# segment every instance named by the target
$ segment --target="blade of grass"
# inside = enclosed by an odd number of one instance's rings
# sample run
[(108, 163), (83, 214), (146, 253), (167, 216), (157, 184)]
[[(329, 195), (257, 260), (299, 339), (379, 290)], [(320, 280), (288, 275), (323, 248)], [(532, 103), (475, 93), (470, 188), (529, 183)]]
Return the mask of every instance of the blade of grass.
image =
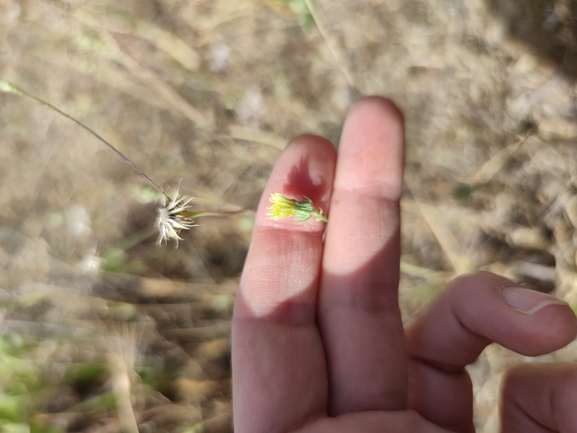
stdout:
[(107, 25), (107, 29), (119, 33), (124, 33), (145, 40), (167, 54), (182, 66), (190, 71), (196, 70), (200, 63), (200, 59), (197, 53), (193, 50), (184, 42), (174, 34), (166, 31), (152, 23), (140, 20), (128, 15), (124, 12), (118, 9), (111, 7), (104, 7), (103, 11), (105, 15), (114, 20), (115, 25)]
[(165, 83), (154, 73), (141, 65), (132, 57), (120, 49), (116, 41), (109, 31), (104, 28), (97, 19), (90, 14), (81, 10), (74, 11), (74, 17), (87, 26), (96, 31), (103, 45), (100, 49), (100, 53), (119, 63), (132, 73), (135, 77), (145, 84), (151, 87), (154, 91), (195, 124), (204, 129), (211, 130), (215, 127), (214, 122), (191, 105), (169, 86)]

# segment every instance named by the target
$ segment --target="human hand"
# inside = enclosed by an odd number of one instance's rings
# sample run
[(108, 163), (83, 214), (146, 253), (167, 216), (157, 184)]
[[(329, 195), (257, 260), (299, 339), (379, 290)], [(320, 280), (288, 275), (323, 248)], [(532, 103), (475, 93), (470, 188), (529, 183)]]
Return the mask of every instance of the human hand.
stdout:
[[(312, 433), (387, 432), (394, 433), (473, 432), (471, 381), (464, 367), (473, 362), (489, 343), (495, 342), (527, 356), (549, 353), (568, 344), (577, 334), (577, 320), (568, 305), (549, 296), (521, 288), (502, 277), (483, 272), (458, 278), (403, 329), (398, 303), (400, 243), (399, 199), (402, 191), (404, 140), (402, 115), (390, 101), (373, 96), (354, 104), (345, 122), (338, 154), (327, 140), (312, 136), (300, 136), (288, 146), (275, 166), (260, 203), (253, 237), (235, 305), (232, 346), (235, 433), (286, 432)], [(502, 405), (503, 432), (576, 432), (577, 428), (577, 368), (572, 364), (525, 364), (512, 369), (505, 381)], [(308, 197), (330, 217), (323, 240), (324, 224), (313, 219), (303, 223), (269, 219), (265, 213), (272, 192)]]

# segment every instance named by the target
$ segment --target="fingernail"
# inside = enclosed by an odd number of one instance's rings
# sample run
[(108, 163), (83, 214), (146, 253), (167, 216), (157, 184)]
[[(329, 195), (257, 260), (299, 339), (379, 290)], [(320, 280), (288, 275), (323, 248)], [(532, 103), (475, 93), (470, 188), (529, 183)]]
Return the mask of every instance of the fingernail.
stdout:
[(499, 287), (501, 294), (506, 302), (511, 308), (528, 315), (532, 315), (547, 306), (552, 305), (568, 305), (567, 303), (559, 299), (544, 293), (528, 289), (515, 285), (507, 285)]

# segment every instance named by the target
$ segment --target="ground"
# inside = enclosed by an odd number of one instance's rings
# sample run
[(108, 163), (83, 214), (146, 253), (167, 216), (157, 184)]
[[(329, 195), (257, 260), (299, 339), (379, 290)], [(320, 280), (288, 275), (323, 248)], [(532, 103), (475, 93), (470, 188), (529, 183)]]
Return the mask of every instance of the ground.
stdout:
[[(115, 154), (72, 122), (21, 96), (0, 92), (0, 290), (3, 333), (0, 339), (0, 426), (10, 432), (231, 432), (229, 337), (231, 312), (236, 287), (250, 239), (256, 204), (277, 156), (290, 138), (305, 132), (327, 136), (336, 146), (347, 109), (360, 95), (379, 94), (393, 98), (405, 113), (407, 132), (406, 185), (403, 202), (402, 308), (406, 321), (454, 275), (477, 269), (494, 271), (520, 281), (537, 290), (552, 292), (577, 307), (577, 273), (575, 239), (577, 223), (577, 164), (575, 2), (568, 0), (512, 0), (430, 1), (370, 0), (339, 2), (304, 0), (90, 0), (0, 1), (0, 77), (57, 106), (109, 140), (162, 188), (194, 196), (194, 209), (245, 210), (231, 217), (199, 218), (200, 226), (185, 233), (179, 246), (157, 247), (154, 225), (158, 192)], [(496, 346), (490, 346), (471, 369), (477, 400), (475, 425), (481, 433), (497, 431), (498, 381), (508, 365), (523, 358)], [(573, 345), (541, 360), (573, 360), (577, 348)]]

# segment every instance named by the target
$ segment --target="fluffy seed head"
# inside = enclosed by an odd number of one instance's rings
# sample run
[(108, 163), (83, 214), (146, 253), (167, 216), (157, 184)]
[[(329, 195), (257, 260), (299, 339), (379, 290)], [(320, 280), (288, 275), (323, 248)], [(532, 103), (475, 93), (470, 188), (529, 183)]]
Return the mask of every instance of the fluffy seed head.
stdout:
[(161, 206), (157, 208), (158, 215), (156, 221), (156, 226), (159, 232), (157, 241), (157, 245), (165, 245), (173, 238), (176, 242), (176, 247), (178, 247), (178, 242), (183, 239), (179, 236), (180, 230), (188, 230), (196, 225), (189, 215), (192, 205), (188, 204), (192, 201), (192, 198), (178, 195), (178, 190), (170, 201), (163, 195)]

